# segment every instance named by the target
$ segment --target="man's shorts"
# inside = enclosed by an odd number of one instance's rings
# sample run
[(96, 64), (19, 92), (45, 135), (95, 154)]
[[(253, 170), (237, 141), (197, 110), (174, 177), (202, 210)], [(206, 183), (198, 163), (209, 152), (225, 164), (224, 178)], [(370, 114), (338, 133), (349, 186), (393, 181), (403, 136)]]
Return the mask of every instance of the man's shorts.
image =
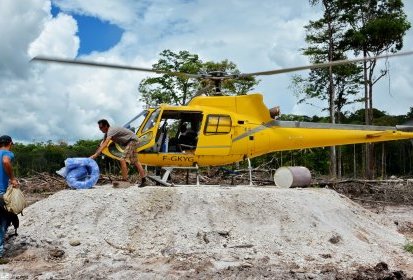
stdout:
[(135, 164), (134, 163), (138, 162), (138, 154), (137, 149), (139, 145), (139, 142), (136, 140), (131, 140), (127, 145), (124, 150), (124, 154), (123, 159), (125, 159), (126, 162)]

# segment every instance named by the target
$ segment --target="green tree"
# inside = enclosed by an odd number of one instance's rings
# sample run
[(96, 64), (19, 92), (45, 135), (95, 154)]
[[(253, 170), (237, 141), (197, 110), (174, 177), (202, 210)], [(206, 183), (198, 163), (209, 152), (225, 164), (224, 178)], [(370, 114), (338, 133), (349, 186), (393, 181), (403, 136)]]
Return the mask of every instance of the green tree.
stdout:
[[(205, 94), (209, 95), (215, 93), (216, 84), (210, 80), (201, 78), (213, 72), (219, 75), (224, 72), (232, 74), (235, 76), (240, 73), (235, 64), (227, 60), (220, 62), (207, 62), (203, 63), (196, 54), (192, 54), (187, 51), (182, 51), (175, 53), (169, 50), (164, 50), (160, 55), (159, 61), (153, 65), (153, 69), (165, 71), (199, 75), (199, 79), (191, 78), (184, 74), (167, 74), (157, 77), (152, 77), (142, 80), (139, 85), (139, 89), (141, 96), (140, 100), (149, 106), (154, 107), (161, 103), (165, 103), (175, 105), (184, 105), (196, 95)], [(244, 94), (258, 83), (254, 77), (241, 77), (243, 78), (225, 79), (221, 86), (221, 93), (235, 95)]]
[[(402, 0), (371, 0), (367, 1), (363, 0), (346, 0), (340, 2), (340, 8), (344, 11), (342, 20), (346, 21), (349, 25), (343, 44), (344, 47), (355, 52), (356, 55), (361, 54), (364, 58), (380, 55), (384, 53), (395, 53), (402, 49), (403, 45), (403, 38), (406, 32), (411, 26), (403, 9), (404, 5)], [(373, 124), (373, 85), (387, 74), (388, 70), (384, 69), (380, 70), (380, 74), (375, 77), (376, 59), (363, 62), (364, 95), (365, 103), (365, 124)], [(369, 143), (366, 148), (366, 176), (371, 179), (374, 172), (373, 145)]]
[[(358, 92), (361, 78), (360, 69), (356, 64), (348, 64), (333, 67), (312, 69), (307, 79), (297, 75), (293, 76), (293, 84), (296, 93), (300, 98), (299, 103), (305, 102), (312, 103), (314, 99), (327, 101), (328, 105), (323, 109), (329, 111), (330, 119), (330, 123), (341, 123), (340, 117), (344, 106), (354, 102), (358, 101), (355, 97)], [(324, 10), (323, 17), (315, 21), (311, 21), (305, 26), (306, 32), (306, 40), (308, 47), (303, 49), (304, 54), (307, 55), (312, 63), (321, 63), (347, 59), (345, 51), (342, 47), (342, 43), (345, 27), (345, 23), (341, 21), (341, 12), (337, 0), (333, 1), (323, 0), (322, 1), (312, 0), (309, 4), (313, 6), (321, 2)], [(336, 147), (331, 147), (330, 152), (330, 175), (341, 177), (341, 158), (340, 154), (336, 155), (340, 150), (336, 151)]]
[[(141, 96), (140, 100), (152, 107), (162, 103), (166, 103), (176, 105), (183, 105), (196, 93), (198, 86), (198, 82), (183, 75), (171, 75), (165, 74), (158, 77), (152, 77), (142, 80), (139, 85), (139, 89)], [(178, 72), (192, 74), (198, 74), (202, 66), (202, 63), (197, 54), (191, 54), (187, 51), (180, 51), (179, 53), (175, 53), (169, 50), (165, 50), (159, 55), (161, 57), (157, 63), (153, 65), (153, 69), (174, 72)]]

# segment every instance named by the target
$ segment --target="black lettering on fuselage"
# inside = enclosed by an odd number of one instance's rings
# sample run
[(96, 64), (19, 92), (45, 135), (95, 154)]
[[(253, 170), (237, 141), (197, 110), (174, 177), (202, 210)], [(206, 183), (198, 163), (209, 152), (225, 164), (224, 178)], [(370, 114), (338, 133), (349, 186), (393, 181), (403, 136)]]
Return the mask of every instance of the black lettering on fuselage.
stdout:
[(185, 156), (175, 155), (171, 156), (163, 155), (162, 158), (163, 161), (167, 161), (182, 162), (194, 162), (194, 157), (192, 156)]

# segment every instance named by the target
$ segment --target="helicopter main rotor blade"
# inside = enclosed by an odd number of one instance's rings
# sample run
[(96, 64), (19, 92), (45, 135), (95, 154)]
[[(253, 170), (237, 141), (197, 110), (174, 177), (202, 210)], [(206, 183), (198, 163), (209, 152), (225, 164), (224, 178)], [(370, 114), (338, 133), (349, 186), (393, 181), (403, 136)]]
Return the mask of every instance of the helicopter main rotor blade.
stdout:
[(259, 72), (245, 73), (237, 75), (239, 77), (253, 76), (266, 75), (272, 75), (297, 71), (318, 68), (323, 68), (340, 65), (359, 62), (367, 61), (371, 60), (387, 58), (398, 56), (404, 56), (413, 54), (413, 51), (409, 51), (407, 52), (403, 52), (392, 54), (376, 56), (363, 58), (359, 58), (346, 60), (340, 60), (323, 63), (319, 63), (310, 65), (296, 67), (279, 69), (277, 70), (272, 70)]
[(110, 63), (96, 62), (84, 60), (68, 59), (52, 57), (42, 56), (37, 56), (33, 58), (32, 57), (32, 61), (46, 62), (57, 63), (77, 65), (89, 66), (94, 67), (102, 67), (115, 69), (126, 70), (149, 72), (160, 74), (166, 74), (176, 76), (185, 76), (189, 78), (201, 78), (201, 75), (185, 73), (183, 72), (178, 72), (159, 70), (154, 69), (150, 68), (139, 67)]
[(102, 67), (115, 69), (139, 71), (171, 75), (181, 77), (183, 76), (189, 78), (213, 80), (219, 82), (228, 79), (234, 79), (246, 77), (265, 75), (273, 75), (278, 74), (298, 71), (319, 68), (327, 68), (327, 67), (360, 62), (393, 57), (400, 56), (404, 56), (413, 54), (412, 50), (407, 52), (403, 52), (392, 54), (345, 60), (340, 60), (323, 63), (320, 63), (303, 66), (273, 70), (256, 72), (235, 74), (230, 74), (220, 71), (214, 71), (209, 73), (197, 74), (193, 74), (182, 72), (167, 71), (148, 68), (125, 65), (90, 61), (84, 60), (69, 59), (41, 56), (37, 56), (32, 59), (34, 61), (46, 62), (59, 63), (97, 67)]

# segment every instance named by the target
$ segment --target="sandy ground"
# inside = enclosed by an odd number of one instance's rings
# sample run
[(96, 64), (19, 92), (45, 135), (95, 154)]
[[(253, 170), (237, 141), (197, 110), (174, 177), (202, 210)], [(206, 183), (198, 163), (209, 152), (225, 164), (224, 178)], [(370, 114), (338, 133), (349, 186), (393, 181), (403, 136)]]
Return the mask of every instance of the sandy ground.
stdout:
[(413, 275), (413, 255), (403, 249), (408, 237), (398, 232), (397, 227), (408, 222), (413, 215), (388, 215), (383, 211), (369, 210), (332, 190), (315, 188), (303, 189), (280, 189), (272, 186), (258, 187), (243, 186), (231, 187), (157, 187), (114, 189), (109, 184), (88, 190), (63, 190), (28, 207), (20, 218), (21, 224), (19, 235), (8, 240), (8, 256), (12, 262), (0, 267), (0, 279), (179, 279), (184, 278), (211, 279), (353, 279), (373, 269), (373, 278), (364, 277), (358, 279), (377, 279), (379, 273), (396, 277), (386, 279), (410, 279)]

